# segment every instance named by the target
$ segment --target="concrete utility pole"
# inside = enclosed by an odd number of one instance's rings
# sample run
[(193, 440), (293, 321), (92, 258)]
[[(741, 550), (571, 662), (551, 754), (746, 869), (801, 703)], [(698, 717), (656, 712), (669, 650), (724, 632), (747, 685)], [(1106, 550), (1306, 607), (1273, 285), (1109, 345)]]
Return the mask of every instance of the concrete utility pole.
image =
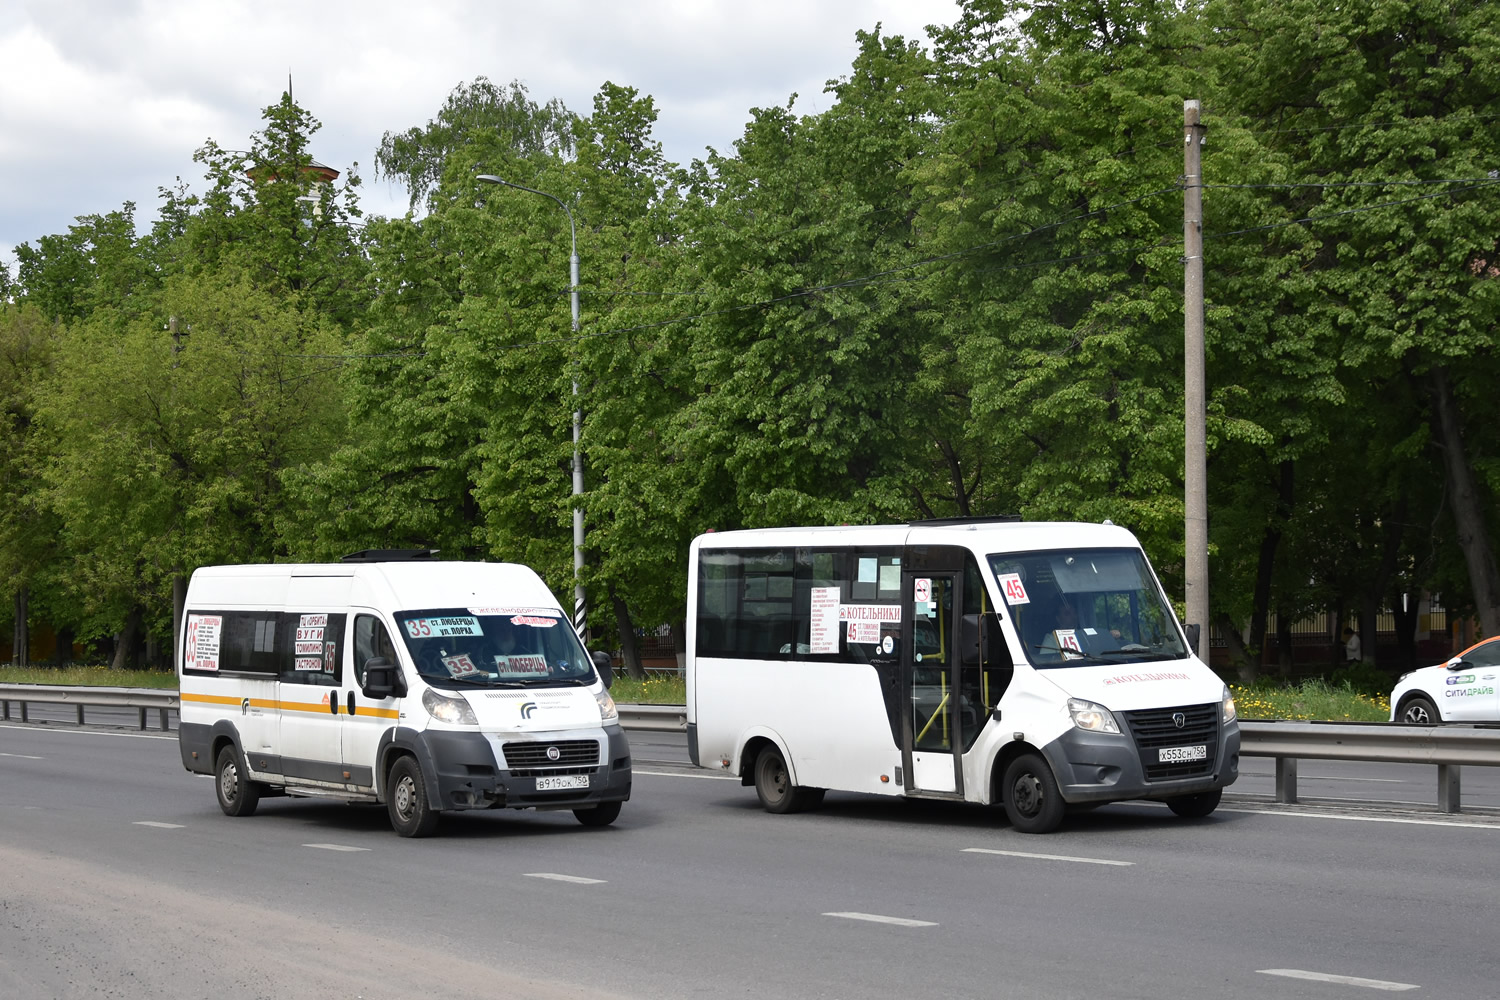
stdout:
[(1187, 623), (1200, 625), (1197, 654), (1206, 663), (1209, 659), (1210, 610), (1208, 586), (1208, 522), (1206, 468), (1206, 392), (1204, 326), (1201, 149), (1205, 139), (1199, 100), (1185, 101), (1184, 239), (1185, 291), (1184, 297), (1185, 349), (1185, 593)]
[[(549, 198), (561, 207), (569, 221), (571, 246), (570, 275), (571, 328), (576, 341), (580, 328), (579, 282), (579, 261), (576, 242), (576, 229), (571, 211), (563, 200), (553, 194), (510, 182), (495, 175), (476, 175), (476, 181), (506, 186)], [(573, 510), (573, 540), (575, 595), (573, 622), (577, 631), (587, 640), (588, 636), (588, 609), (585, 589), (581, 579), (584, 566), (584, 519), (582, 507), (575, 506)], [(582, 412), (578, 401), (579, 387), (576, 377), (571, 384), (574, 401), (572, 436), (573, 446), (572, 475), (572, 493), (576, 500), (584, 491), (583, 468), (580, 448)]]

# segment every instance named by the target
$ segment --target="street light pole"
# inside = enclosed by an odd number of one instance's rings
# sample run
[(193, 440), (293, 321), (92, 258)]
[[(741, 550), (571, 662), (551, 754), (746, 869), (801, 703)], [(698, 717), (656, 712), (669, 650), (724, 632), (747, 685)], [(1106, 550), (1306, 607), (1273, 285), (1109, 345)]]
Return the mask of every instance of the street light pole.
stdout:
[[(584, 527), (583, 511), (575, 499), (583, 493), (583, 472), (580, 448), (582, 414), (579, 399), (578, 383), (575, 376), (572, 383), (574, 402), (572, 437), (573, 443), (572, 476), (572, 492), (576, 502), (573, 511), (573, 544), (575, 587), (574, 625), (581, 635), (587, 636), (587, 607), (585, 589), (582, 583)], [(576, 338), (580, 328), (579, 283), (579, 260), (576, 244), (576, 230), (572, 214), (566, 203), (553, 194), (506, 181), (496, 175), (476, 175), (477, 181), (506, 186), (550, 198), (562, 208), (569, 221), (571, 245), (570, 270), (571, 329)]]

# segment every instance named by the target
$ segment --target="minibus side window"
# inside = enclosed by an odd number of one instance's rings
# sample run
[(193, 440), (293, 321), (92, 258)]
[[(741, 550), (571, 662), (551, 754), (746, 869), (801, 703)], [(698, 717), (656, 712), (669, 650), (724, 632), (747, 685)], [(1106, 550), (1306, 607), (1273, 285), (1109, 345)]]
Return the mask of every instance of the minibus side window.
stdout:
[(291, 653), (284, 659), (282, 682), (322, 686), (338, 686), (341, 678), (341, 654), (346, 615), (317, 612), (288, 612), (279, 616), (283, 647)]
[(280, 674), (282, 668), (280, 651), (277, 644), (278, 614), (272, 611), (228, 612), (224, 617), (224, 630), (220, 663), (220, 670), (274, 675)]

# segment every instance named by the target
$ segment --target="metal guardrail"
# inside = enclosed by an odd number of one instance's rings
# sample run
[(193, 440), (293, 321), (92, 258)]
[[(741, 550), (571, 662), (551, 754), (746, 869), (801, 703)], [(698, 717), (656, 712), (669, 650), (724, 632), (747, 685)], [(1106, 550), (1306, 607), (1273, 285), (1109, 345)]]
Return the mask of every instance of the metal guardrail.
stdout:
[(19, 704), (21, 722), (29, 721), (28, 705), (32, 703), (68, 704), (75, 705), (78, 725), (85, 725), (85, 707), (137, 708), (139, 712), (139, 725), (142, 730), (147, 728), (147, 712), (154, 709), (159, 713), (160, 729), (166, 732), (169, 727), (168, 712), (179, 707), (178, 691), (165, 689), (19, 684), (0, 684), (0, 714), (6, 722), (11, 719), (11, 701)]
[[(1461, 810), (1461, 766), (1500, 766), (1500, 726), (1409, 726), (1386, 723), (1335, 723), (1240, 720), (1241, 756), (1275, 758), (1275, 800), (1280, 803), (1298, 803), (1297, 774), (1300, 759), (1318, 759), (1436, 765), (1438, 769), (1438, 810), (1451, 814)], [(140, 729), (146, 729), (147, 711), (157, 710), (162, 731), (169, 730), (169, 712), (178, 709), (178, 694), (175, 690), (0, 683), (0, 715), (10, 721), (12, 701), (20, 705), (20, 721), (28, 721), (28, 703), (72, 704), (76, 707), (78, 724), (84, 725), (86, 706), (138, 709)], [(622, 728), (639, 731), (680, 732), (686, 728), (686, 706), (680, 705), (617, 704)]]
[(1468, 726), (1413, 726), (1384, 723), (1333, 723), (1241, 720), (1241, 756), (1275, 758), (1275, 801), (1283, 803), (1297, 803), (1297, 760), (1302, 759), (1324, 759), (1437, 765), (1438, 769), (1438, 810), (1447, 813), (1460, 812), (1462, 765), (1500, 766), (1500, 727)]
[[(169, 712), (179, 709), (178, 691), (165, 689), (25, 684), (0, 684), (0, 716), (7, 722), (12, 718), (12, 701), (18, 704), (20, 721), (30, 722), (28, 705), (36, 703), (67, 704), (75, 706), (78, 725), (85, 725), (85, 707), (138, 708), (141, 730), (147, 729), (147, 711), (158, 711), (161, 731), (169, 731)], [(672, 732), (684, 730), (686, 725), (686, 706), (660, 705), (618, 704), (621, 727), (634, 730)]]

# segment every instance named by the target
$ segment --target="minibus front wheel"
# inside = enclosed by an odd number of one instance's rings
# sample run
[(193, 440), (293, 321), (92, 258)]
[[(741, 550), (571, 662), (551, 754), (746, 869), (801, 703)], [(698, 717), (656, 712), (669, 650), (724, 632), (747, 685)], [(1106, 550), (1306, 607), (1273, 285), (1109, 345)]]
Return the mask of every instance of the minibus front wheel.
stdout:
[(1002, 785), (1004, 807), (1013, 829), (1018, 832), (1037, 834), (1050, 832), (1061, 824), (1066, 808), (1051, 769), (1040, 754), (1026, 753), (1013, 760), (1005, 769)]
[(388, 784), (387, 802), (390, 819), (395, 832), (402, 837), (425, 837), (435, 831), (438, 821), (438, 813), (431, 808), (420, 766), (413, 756), (401, 756), (392, 767)]

